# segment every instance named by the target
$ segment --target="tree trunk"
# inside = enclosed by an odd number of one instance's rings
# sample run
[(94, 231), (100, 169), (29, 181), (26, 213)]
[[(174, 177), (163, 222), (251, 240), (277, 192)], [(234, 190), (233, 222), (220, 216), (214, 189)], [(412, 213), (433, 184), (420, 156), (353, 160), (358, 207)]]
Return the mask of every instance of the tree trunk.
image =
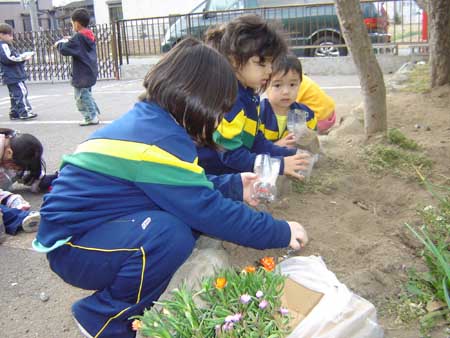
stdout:
[(423, 10), (428, 12), (428, 10), (429, 0), (416, 0), (417, 5)]
[(450, 0), (434, 0), (429, 3), (429, 21), (430, 25), (429, 30), (429, 42), (431, 73), (431, 88), (435, 87), (450, 84)]
[(382, 72), (374, 53), (365, 24), (364, 24), (359, 0), (335, 0), (337, 12), (340, 22), (343, 35), (357, 69), (363, 95), (365, 116), (364, 117), (366, 137), (370, 137), (377, 133), (386, 133), (387, 127), (386, 89)]

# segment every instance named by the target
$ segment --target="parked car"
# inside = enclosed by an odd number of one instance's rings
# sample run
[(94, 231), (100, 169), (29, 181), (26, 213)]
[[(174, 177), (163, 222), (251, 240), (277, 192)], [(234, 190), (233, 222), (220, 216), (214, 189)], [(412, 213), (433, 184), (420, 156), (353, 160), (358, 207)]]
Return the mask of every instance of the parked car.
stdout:
[[(166, 34), (161, 46), (163, 52), (170, 50), (173, 46), (187, 35), (191, 35), (201, 39), (208, 27), (225, 23), (240, 15), (252, 13), (259, 14), (267, 20), (276, 22), (282, 26), (287, 35), (288, 42), (292, 50), (299, 56), (341, 56), (347, 54), (347, 50), (344, 46), (338, 47), (333, 45), (345, 45), (340, 29), (338, 17), (333, 3), (323, 3), (327, 0), (209, 0), (199, 5), (190, 13), (182, 17), (172, 24)], [(386, 12), (383, 8), (381, 3), (369, 2), (362, 2), (361, 8), (366, 26), (368, 30), (372, 43), (390, 43), (390, 36), (387, 31), (388, 23)], [(305, 46), (316, 46), (311, 48), (305, 48)]]

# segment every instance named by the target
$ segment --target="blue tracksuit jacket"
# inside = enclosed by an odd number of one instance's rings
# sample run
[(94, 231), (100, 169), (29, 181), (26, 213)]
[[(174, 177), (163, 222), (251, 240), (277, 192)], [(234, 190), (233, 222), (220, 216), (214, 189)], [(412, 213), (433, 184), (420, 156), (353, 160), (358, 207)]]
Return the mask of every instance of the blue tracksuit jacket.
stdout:
[(50, 251), (68, 241), (70, 237), (81, 234), (110, 221), (140, 210), (163, 210), (175, 216), (195, 230), (221, 239), (256, 248), (286, 247), (290, 240), (290, 230), (287, 222), (276, 220), (269, 214), (255, 211), (242, 203), (231, 199), (242, 198), (242, 187), (239, 175), (227, 175), (208, 179), (198, 163), (197, 153), (193, 142), (184, 129), (176, 123), (170, 114), (153, 103), (139, 102), (125, 115), (111, 124), (97, 131), (86, 141), (79, 146), (74, 154), (64, 157), (59, 177), (54, 181), (52, 191), (44, 196), (39, 230), (34, 245), (39, 251)]
[(205, 168), (206, 173), (214, 174), (236, 172), (253, 172), (255, 159), (258, 154), (268, 153), (273, 157), (277, 157), (281, 159), (280, 174), (284, 173), (284, 164), (283, 157), (294, 155), (297, 150), (277, 146), (265, 138), (263, 134), (259, 129), (259, 96), (250, 88), (246, 88), (239, 83), (238, 98), (231, 111), (226, 113), (214, 134), (214, 139), (217, 144), (222, 147), (225, 151), (214, 152), (205, 148), (199, 148), (199, 162), (201, 166)]
[(18, 83), (27, 79), (27, 75), (25, 71), (24, 62), (25, 62), (20, 56), (20, 55), (14, 48), (4, 41), (0, 41), (0, 66), (4, 85), (5, 84), (11, 84)]
[[(264, 134), (265, 138), (269, 140), (274, 142), (286, 136), (288, 133), (287, 129), (281, 130), (279, 128), (277, 119), (272, 107), (268, 99), (266, 98), (261, 101), (260, 108), (260, 131)], [(290, 109), (299, 109), (303, 110), (307, 112), (307, 125), (309, 129), (315, 130), (317, 126), (317, 119), (316, 119), (313, 111), (306, 105), (295, 102), (291, 104)]]
[(60, 53), (65, 56), (72, 56), (72, 79), (71, 84), (77, 88), (88, 88), (93, 86), (96, 82), (98, 73), (97, 62), (97, 55), (96, 50), (95, 37), (91, 30), (87, 29), (80, 30), (65, 43), (59, 43), (57, 47)]

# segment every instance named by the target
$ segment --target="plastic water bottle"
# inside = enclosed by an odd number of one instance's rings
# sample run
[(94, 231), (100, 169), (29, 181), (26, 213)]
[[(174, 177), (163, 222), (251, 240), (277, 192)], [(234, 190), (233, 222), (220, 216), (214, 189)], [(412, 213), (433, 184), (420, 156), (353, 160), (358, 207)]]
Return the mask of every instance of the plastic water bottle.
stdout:
[(308, 132), (308, 128), (306, 123), (307, 121), (307, 114), (308, 113), (303, 110), (299, 109), (292, 109), (288, 111), (287, 120), (287, 129), (294, 134), (297, 140), (301, 138)]

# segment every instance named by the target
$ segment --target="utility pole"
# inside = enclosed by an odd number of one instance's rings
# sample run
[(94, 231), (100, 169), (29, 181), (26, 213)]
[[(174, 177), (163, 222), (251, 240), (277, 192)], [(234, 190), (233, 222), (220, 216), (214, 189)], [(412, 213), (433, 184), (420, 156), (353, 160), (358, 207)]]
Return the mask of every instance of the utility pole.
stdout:
[(22, 0), (24, 7), (28, 7), (30, 16), (31, 25), (32, 31), (34, 31), (38, 32), (40, 29), (38, 21), (38, 17), (37, 2), (39, 0)]

